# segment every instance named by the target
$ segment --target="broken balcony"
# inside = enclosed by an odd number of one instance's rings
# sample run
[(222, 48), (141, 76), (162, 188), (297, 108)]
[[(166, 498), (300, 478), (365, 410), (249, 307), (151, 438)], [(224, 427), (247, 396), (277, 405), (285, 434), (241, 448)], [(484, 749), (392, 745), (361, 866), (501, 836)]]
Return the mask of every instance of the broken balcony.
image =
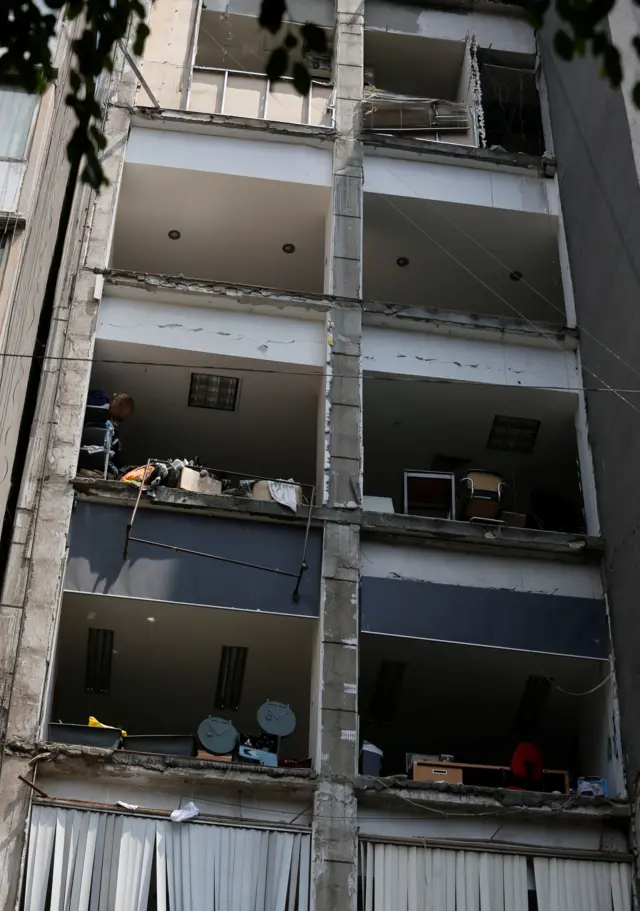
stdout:
[(484, 132), (483, 143), (487, 148), (521, 154), (540, 156), (545, 153), (545, 146), (540, 103), (535, 70), (535, 60), (526, 56), (482, 49), (478, 54)]
[(364, 509), (499, 526), (511, 526), (556, 532), (581, 533), (585, 528), (575, 428), (577, 397), (570, 393), (545, 390), (397, 378), (365, 373), (363, 430), (364, 446)]
[(472, 90), (471, 53), (467, 42), (450, 41), (396, 34), (369, 28), (365, 30), (365, 81), (363, 107), (363, 130), (370, 134), (382, 134), (475, 146), (479, 145), (475, 100)]
[[(85, 580), (92, 569), (81, 565), (78, 541), (72, 545), (71, 568), (68, 572), (56, 652), (50, 715), (45, 739), (88, 746), (216, 761), (303, 768), (310, 766), (309, 716), (312, 642), (317, 621), (313, 618), (286, 614), (286, 603), (279, 614), (269, 611), (269, 583), (254, 577), (253, 584), (262, 588), (262, 608), (249, 615), (245, 610), (170, 602), (180, 586), (176, 574), (202, 572), (197, 557), (173, 567), (174, 584), (165, 588), (166, 601), (96, 594), (71, 589), (84, 573)], [(129, 559), (129, 573), (135, 573), (135, 562), (143, 563), (147, 574), (166, 573), (168, 564), (148, 549), (141, 549)], [(222, 593), (220, 574), (207, 565), (211, 586)]]
[[(382, 776), (404, 775), (424, 783), (532, 790), (565, 794), (576, 792), (624, 796), (624, 789), (609, 662), (599, 659), (545, 653), (542, 639), (535, 643), (535, 651), (482, 647), (471, 643), (483, 619), (482, 615), (474, 622), (460, 623), (448, 642), (362, 631), (360, 643), (360, 687), (362, 766), (364, 774), (376, 774), (379, 762)], [(511, 767), (517, 744), (532, 740), (541, 752), (543, 770), (524, 782)], [(424, 612), (438, 612), (440, 605), (432, 595), (421, 605)], [(367, 601), (363, 600), (363, 628), (376, 626), (367, 616)], [(606, 626), (602, 604), (601, 621)]]
[(201, 15), (196, 54), (192, 74), (188, 105), (190, 111), (282, 122), (331, 127), (333, 122), (333, 88), (328, 79), (330, 72), (330, 61), (316, 61), (310, 65), (312, 77), (309, 94), (304, 97), (297, 92), (290, 76), (272, 83), (266, 74), (266, 67), (271, 49), (283, 40), (285, 30), (274, 38), (270, 35), (265, 45), (265, 32), (259, 29), (256, 19), (248, 16), (228, 15), (221, 17), (219, 13), (204, 9)]

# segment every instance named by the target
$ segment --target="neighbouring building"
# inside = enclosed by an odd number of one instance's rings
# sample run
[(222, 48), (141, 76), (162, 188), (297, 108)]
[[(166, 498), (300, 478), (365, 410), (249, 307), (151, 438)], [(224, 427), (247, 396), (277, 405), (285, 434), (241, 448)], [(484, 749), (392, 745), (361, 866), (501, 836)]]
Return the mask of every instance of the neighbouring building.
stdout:
[[(296, 0), (287, 7), (291, 22), (275, 38), (259, 28), (256, 0), (155, 0), (144, 59), (119, 51), (113, 75), (102, 84), (108, 186), (97, 196), (58, 169), (59, 197), (48, 230), (29, 200), (29, 168), (63, 158), (60, 133), (43, 124), (43, 153), (34, 142), (46, 102), (15, 128), (35, 138), (3, 147), (7, 177), (3, 219), (13, 232), (1, 290), (3, 362), (23, 371), (19, 394), (0, 388), (8, 465), (0, 482), (10, 505), (0, 615), (0, 704), (4, 750), (0, 782), (0, 905), (27, 910), (204, 911), (630, 911), (633, 905), (635, 784), (640, 753), (633, 715), (633, 667), (634, 431), (640, 396), (610, 390), (635, 387), (633, 247), (623, 263), (619, 231), (636, 227), (635, 116), (586, 63), (565, 69), (542, 50), (520, 7), (501, 3), (414, 5), (376, 0)], [(89, 390), (133, 395), (136, 411), (118, 430), (123, 468), (154, 469), (152, 485), (106, 477), (84, 428)], [(310, 60), (311, 92), (302, 98), (288, 78), (271, 85), (264, 71), (270, 50), (307, 20), (325, 29), (329, 51)], [(533, 738), (541, 752), (520, 775), (514, 749)], [(15, 334), (22, 285), (34, 316)], [(43, 293), (26, 290), (36, 263), (46, 277)], [(20, 240), (42, 252), (20, 260)], [(19, 351), (4, 342), (12, 325)]]

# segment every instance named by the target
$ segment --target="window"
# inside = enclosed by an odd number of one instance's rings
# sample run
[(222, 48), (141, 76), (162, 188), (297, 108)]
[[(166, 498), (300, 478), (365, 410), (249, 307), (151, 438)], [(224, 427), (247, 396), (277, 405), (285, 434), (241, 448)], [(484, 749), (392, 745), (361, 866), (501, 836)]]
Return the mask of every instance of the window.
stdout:
[(236, 407), (239, 384), (239, 378), (204, 374), (192, 373), (188, 402), (189, 406), (208, 408), (226, 411), (234, 411)]
[(36, 95), (31, 95), (18, 86), (6, 82), (0, 85), (0, 158), (23, 159), (25, 155), (34, 111), (36, 103)]

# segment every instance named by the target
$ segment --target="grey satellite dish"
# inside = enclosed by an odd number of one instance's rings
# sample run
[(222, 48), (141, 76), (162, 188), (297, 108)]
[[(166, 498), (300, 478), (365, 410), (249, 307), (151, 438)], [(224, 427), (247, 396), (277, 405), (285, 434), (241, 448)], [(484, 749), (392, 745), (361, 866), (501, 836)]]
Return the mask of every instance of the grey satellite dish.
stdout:
[(294, 732), (296, 725), (296, 720), (295, 715), (289, 706), (280, 702), (268, 700), (260, 706), (257, 715), (257, 720), (262, 730), (269, 734), (279, 737), (286, 737)]
[(238, 733), (232, 723), (226, 719), (210, 716), (200, 723), (197, 732), (198, 738), (204, 749), (215, 755), (223, 755), (231, 753), (236, 747), (238, 740)]

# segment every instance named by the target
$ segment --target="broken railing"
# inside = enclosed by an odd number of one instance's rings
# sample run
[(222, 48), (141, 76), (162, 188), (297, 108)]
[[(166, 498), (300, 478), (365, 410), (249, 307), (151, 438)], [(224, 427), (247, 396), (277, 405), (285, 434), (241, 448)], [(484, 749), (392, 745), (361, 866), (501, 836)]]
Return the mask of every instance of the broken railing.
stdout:
[(464, 135), (471, 144), (477, 145), (475, 118), (471, 109), (467, 103), (400, 95), (375, 89), (366, 89), (363, 102), (363, 130), (377, 133), (410, 135), (418, 138), (439, 139), (441, 134), (446, 134), (446, 141), (460, 141), (459, 137)]
[(265, 120), (329, 127), (333, 126), (333, 86), (322, 81), (312, 79), (308, 95), (303, 96), (298, 93), (291, 78), (284, 77), (274, 84), (264, 74), (202, 66), (193, 66), (187, 109), (195, 112), (228, 115)]
[[(309, 568), (306, 559), (313, 507), (316, 489), (315, 485), (292, 482), (282, 479), (213, 468), (198, 465), (197, 470), (219, 478), (235, 478), (239, 480), (263, 481), (290, 485), (297, 489), (308, 492), (307, 514), (302, 552), (298, 571), (294, 572), (235, 559), (134, 536), (132, 532), (143, 491), (150, 491), (155, 489), (141, 482), (131, 516), (126, 528), (123, 555), (123, 560), (127, 559), (131, 542), (210, 559), (294, 578), (296, 582), (292, 595), (293, 601), (298, 601), (300, 596), (300, 587), (304, 572)], [(161, 460), (148, 459), (143, 476), (145, 480), (151, 473), (151, 464)], [(230, 491), (220, 496), (234, 494)]]

